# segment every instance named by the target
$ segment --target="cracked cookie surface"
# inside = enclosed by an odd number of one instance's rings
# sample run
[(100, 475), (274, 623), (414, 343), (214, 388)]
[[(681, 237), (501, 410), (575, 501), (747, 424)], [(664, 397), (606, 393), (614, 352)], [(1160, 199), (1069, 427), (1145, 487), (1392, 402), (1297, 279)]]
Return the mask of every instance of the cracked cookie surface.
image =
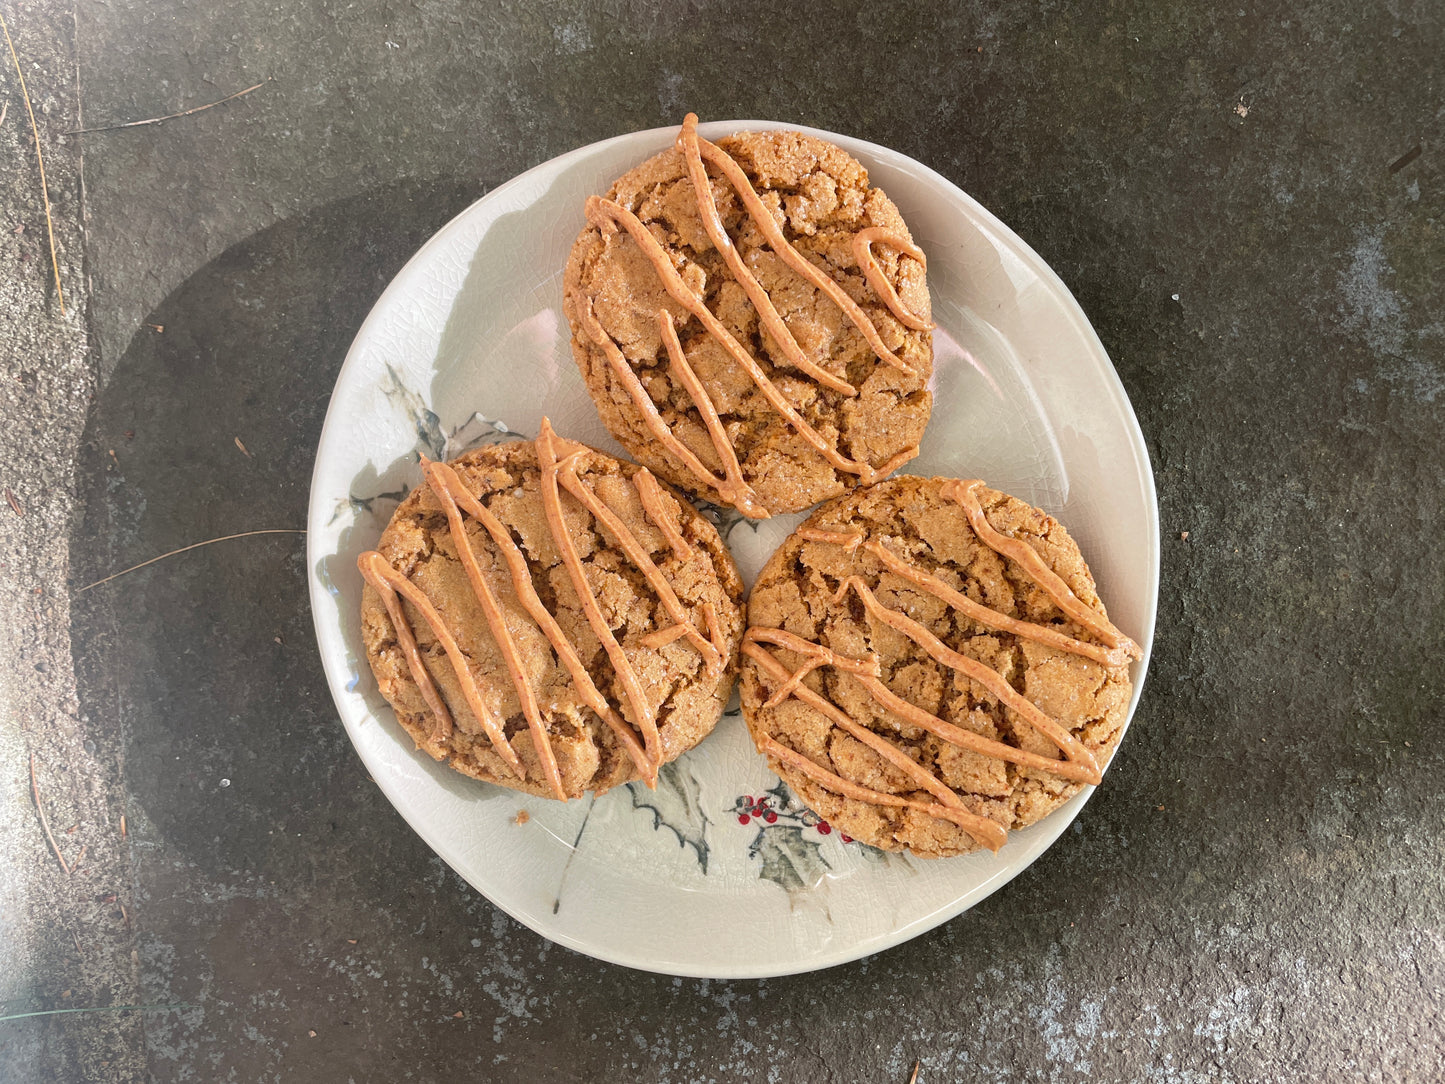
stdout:
[[(1098, 776), (1118, 745), (1132, 690), (1127, 662), (1140, 654), (1137, 646), (1109, 623), (1089, 570), (1069, 533), (1052, 516), (981, 484), (900, 476), (852, 493), (821, 508), (773, 554), (750, 595), (741, 684), (744, 718), (759, 749), (804, 803), (847, 834), (876, 847), (936, 858), (1001, 845), (1008, 830), (1034, 824)], [(1065, 609), (1036, 572), (988, 543), (988, 537), (1005, 548), (1021, 542), (1063, 584)], [(983, 535), (970, 519), (969, 503), (983, 519)]]
[[(564, 309), (571, 325), (573, 354), (606, 427), (637, 460), (687, 492), (757, 517), (800, 510), (885, 475), (915, 455), (931, 410), (932, 348), (924, 262), (893, 202), (870, 183), (864, 166), (836, 146), (798, 132), (739, 133), (712, 144), (700, 140), (702, 158), (690, 173), (684, 137), (696, 128), (685, 125), (679, 144), (620, 177), (603, 200), (588, 200), (588, 225), (574, 245), (564, 276)], [(773, 230), (828, 281), (816, 283), (792, 266)], [(726, 238), (722, 252), (707, 228), (710, 205)], [(708, 185), (701, 204), (692, 178), (704, 170)], [(752, 374), (728, 339), (757, 363)], [(669, 351), (667, 321), (675, 327), (677, 351)], [(744, 190), (755, 192), (757, 216), (750, 213)], [(688, 297), (699, 299), (709, 316), (696, 311)], [(710, 402), (702, 405), (692, 377)]]
[[(572, 569), (548, 518), (541, 440), (482, 447), (446, 465), (425, 464), (426, 480), (399, 505), (373, 554), (363, 555), (363, 639), (373, 674), (402, 727), (431, 756), (474, 778), (547, 797), (574, 797), (648, 776), (702, 740), (715, 726), (732, 688), (744, 618), (742, 581), (714, 526), (691, 505), (633, 465), (551, 435), (555, 441), (552, 491), (575, 561)], [(447, 484), (457, 488), (452, 504), (511, 647), (496, 634), (448, 518)], [(592, 618), (572, 576), (575, 568), (595, 605)], [(408, 633), (424, 670), (421, 682), (408, 657)], [(579, 481), (598, 508), (588, 507), (568, 488)], [(448, 633), (466, 666), (464, 677), (445, 641)], [(492, 526), (467, 509), (468, 499), (484, 507)], [(519, 679), (535, 705), (535, 724), (529, 717)], [(500, 744), (487, 732), (489, 719), (506, 737)], [(599, 639), (598, 620), (620, 655)], [(589, 702), (588, 681), (607, 704)], [(385, 592), (407, 626), (399, 630)], [(509, 764), (508, 748), (523, 769), (521, 778)], [(418, 602), (434, 608), (441, 632)], [(440, 704), (428, 699), (427, 680)]]

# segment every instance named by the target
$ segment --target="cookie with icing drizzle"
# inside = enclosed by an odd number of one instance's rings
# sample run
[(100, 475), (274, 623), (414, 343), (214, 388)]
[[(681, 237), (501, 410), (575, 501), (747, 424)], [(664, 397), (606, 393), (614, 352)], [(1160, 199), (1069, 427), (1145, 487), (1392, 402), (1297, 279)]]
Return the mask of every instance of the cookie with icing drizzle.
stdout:
[(925, 260), (896, 208), (855, 159), (831, 143), (797, 132), (738, 133), (713, 143), (698, 135), (696, 115), (688, 114), (673, 148), (641, 164), (584, 205), (587, 225), (574, 245), (564, 276), (564, 309), (571, 325), (573, 354), (605, 425), (624, 447), (655, 474), (700, 498), (732, 506), (752, 518), (796, 511), (881, 479), (915, 456), (931, 410), (932, 326)]
[(1002, 846), (1009, 830), (1035, 823), (1087, 784), (1098, 784), (1122, 732), (1132, 688), (1128, 664), (1142, 655), (1138, 645), (1110, 622), (1080, 551), (1064, 527), (1049, 515), (977, 481), (899, 477), (853, 492), (821, 508), (777, 550), (753, 586), (743, 647), (742, 710), (757, 748), (806, 805), (850, 836), (876, 847), (935, 858)]
[(361, 618), (365, 650), (381, 691), (418, 747), (470, 777), (563, 801), (637, 779), (655, 785), (658, 769), (701, 741), (716, 725), (732, 688), (744, 621), (742, 581), (714, 526), (691, 505), (648, 471), (559, 437), (545, 420), (536, 441), (485, 446), (449, 463), (422, 462), (422, 483), (399, 505), (377, 546), (357, 560), (365, 582)]

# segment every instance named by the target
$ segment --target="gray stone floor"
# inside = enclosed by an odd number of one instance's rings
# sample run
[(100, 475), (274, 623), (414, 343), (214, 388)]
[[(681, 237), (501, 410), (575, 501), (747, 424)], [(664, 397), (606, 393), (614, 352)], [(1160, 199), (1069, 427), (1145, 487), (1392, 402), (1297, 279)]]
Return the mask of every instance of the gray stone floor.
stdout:
[[(1048, 4), (880, 5), (462, 3), (12, 2), (1, 9), (22, 61), (44, 149), (66, 311), (54, 289), (29, 121), (7, 53), (0, 68), (0, 533), (0, 832), (0, 1080), (636, 1080), (905, 1081), (916, 1058), (921, 1080), (1080, 1081), (1438, 1080), (1445, 1076), (1445, 867), (1441, 674), (1445, 572), (1438, 540), (1445, 459), (1444, 10), (1435, 3)], [(138, 560), (233, 530), (302, 527), (311, 460), (332, 381), (352, 334), (389, 277), (446, 218), (525, 167), (606, 135), (676, 122), (689, 107), (704, 116), (790, 119), (884, 143), (939, 169), (1002, 217), (1062, 275), (1096, 325), (1134, 402), (1156, 466), (1165, 545), (1159, 631), (1149, 685), (1123, 753), (1071, 836), (985, 904), (899, 949), (818, 975), (750, 982), (683, 981), (625, 971), (550, 945), (496, 911), (430, 854), (368, 781), (336, 720), (313, 648), (299, 535), (272, 535), (199, 551), (88, 592), (79, 587)], [(68, 131), (172, 113), (264, 81), (250, 96), (165, 124), (75, 136)], [(69, 875), (43, 836), (30, 788), (35, 781)]]

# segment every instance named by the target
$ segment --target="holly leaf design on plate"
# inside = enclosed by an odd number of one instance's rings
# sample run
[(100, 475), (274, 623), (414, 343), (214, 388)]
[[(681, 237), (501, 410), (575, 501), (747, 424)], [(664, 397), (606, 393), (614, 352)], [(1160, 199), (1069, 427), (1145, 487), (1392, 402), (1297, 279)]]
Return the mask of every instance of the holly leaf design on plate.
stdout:
[(448, 441), (442, 432), (440, 418), (431, 410), (417, 393), (406, 386), (397, 370), (388, 362), (386, 366), (390, 385), (382, 388), (383, 394), (403, 411), (414, 426), (417, 436), (416, 450), (434, 459), (444, 459)]
[(916, 874), (918, 869), (911, 861), (907, 852), (891, 852), (882, 850), (854, 840), (854, 847), (857, 853), (866, 861), (876, 866), (892, 869), (900, 868), (907, 873)]
[(775, 825), (761, 829), (749, 848), (749, 856), (760, 860), (759, 878), (774, 882), (790, 893), (814, 887), (831, 866), (821, 854), (820, 846), (816, 840), (808, 838), (804, 828), (788, 825)]
[(733, 530), (740, 525), (747, 525), (755, 534), (759, 527), (759, 521), (750, 520), (734, 507), (715, 503), (705, 500), (694, 501), (696, 508), (706, 516), (714, 525), (725, 542)]
[(777, 809), (792, 814), (805, 808), (796, 800), (786, 783), (779, 779), (776, 785), (765, 792), (771, 796)]
[(698, 779), (682, 763), (675, 761), (661, 766), (655, 791), (638, 782), (627, 784), (634, 808), (652, 812), (654, 830), (667, 829), (676, 837), (680, 846), (693, 849), (702, 874), (707, 874), (709, 850), (706, 834), (709, 819), (701, 808)]
[(336, 502), (335, 510), (328, 524), (333, 523), (344, 514), (349, 512), (355, 519), (363, 514), (375, 515), (374, 502), (381, 500), (399, 503), (407, 496), (408, 490), (404, 488), (400, 490), (378, 493), (369, 497), (359, 497), (353, 494)]
[(523, 434), (510, 428), (502, 420), (488, 418), (478, 412), (474, 412), (469, 419), (451, 433), (447, 440), (447, 459), (454, 458), (465, 452), (477, 447), (494, 444), (517, 438), (529, 439)]

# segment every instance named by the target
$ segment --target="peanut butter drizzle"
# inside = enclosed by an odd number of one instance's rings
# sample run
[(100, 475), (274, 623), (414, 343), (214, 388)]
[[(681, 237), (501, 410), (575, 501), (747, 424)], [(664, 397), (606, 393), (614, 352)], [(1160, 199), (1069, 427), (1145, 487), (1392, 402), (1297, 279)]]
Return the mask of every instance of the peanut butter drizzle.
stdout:
[[(865, 338), (878, 357), (898, 369), (909, 372), (910, 367), (889, 350), (870, 319), (836, 282), (809, 261), (789, 243), (741, 168), (731, 156), (709, 141), (697, 136), (698, 117), (690, 112), (685, 118), (677, 142), (685, 157), (701, 156), (718, 168), (732, 185), (747, 211), (774, 252), (793, 270), (827, 295), (844, 313)], [(704, 198), (711, 199), (710, 186), (704, 185), (698, 191), (699, 205)]]
[(912, 330), (927, 331), (934, 329), (936, 325), (914, 314), (906, 307), (893, 287), (887, 280), (872, 253), (871, 246), (875, 243), (884, 243), (917, 261), (926, 270), (926, 258), (921, 249), (902, 237), (881, 227), (869, 227), (856, 234), (851, 243), (851, 249), (868, 282), (898, 320)]
[(523, 607), (547, 637), (559, 661), (568, 672), (584, 704), (605, 721), (617, 737), (649, 786), (655, 788), (657, 765), (652, 763), (631, 727), (608, 702), (592, 680), (573, 645), (537, 593), (526, 558), (515, 542), (509, 529), (484, 505), (467, 490), (450, 466), (442, 464), (447, 474), (456, 479), (455, 485), (448, 480), (452, 494), (461, 508), (484, 526), (508, 567), (514, 589)]
[[(773, 707), (797, 693), (808, 673), (827, 665), (832, 665), (839, 669), (859, 675), (878, 674), (877, 659), (870, 656), (867, 660), (855, 660), (839, 656), (818, 644), (816, 650), (799, 646), (810, 642), (786, 633), (790, 638), (785, 645), (779, 640), (771, 640), (806, 655), (808, 661), (796, 669), (765, 703), (764, 707)], [(769, 639), (760, 633), (758, 639)]]
[(669, 295), (696, 317), (749, 376), (775, 410), (837, 470), (858, 475), (862, 484), (869, 484), (883, 477), (917, 454), (917, 448), (906, 449), (878, 468), (851, 460), (844, 456), (801, 417), (751, 356), (683, 281), (659, 243), (645, 226), (630, 210), (611, 200), (589, 196), (586, 205), (587, 219), (606, 235), (614, 234), (618, 226), (623, 227), (652, 264)]
[(664, 502), (664, 493), (655, 477), (645, 468), (641, 468), (634, 477), (633, 481), (645, 512), (663, 535), (679, 560), (686, 562), (693, 558), (694, 552), (691, 546), (676, 527)]
[(986, 545), (1022, 566), (1026, 573), (1048, 594), (1064, 613), (1078, 624), (1098, 636), (1111, 647), (1123, 649), (1128, 658), (1142, 658), (1142, 649), (1099, 613), (1078, 599), (1065, 581), (1050, 569), (1034, 549), (1021, 540), (1004, 536), (990, 525), (974, 490), (985, 483), (978, 479), (966, 481), (951, 480), (943, 485), (941, 496), (962, 506), (976, 534)]
[(504, 660), (530, 731), (545, 778), (559, 799), (566, 802), (567, 795), (534, 693), (497, 598), (486, 581), (469, 542), (454, 493), (465, 490), (460, 479), (449, 466), (422, 458), (423, 472), (429, 487), (443, 507), (452, 539), (497, 647)]
[(1061, 651), (1082, 656), (1107, 666), (1123, 665), (1130, 660), (1126, 648), (1110, 648), (1077, 640), (1049, 627), (1013, 618), (976, 602), (937, 578), (917, 569), (900, 558), (878, 541), (868, 541), (863, 548), (877, 557), (891, 571), (914, 583), (980, 624), (1049, 646)]
[(383, 574), (372, 567), (374, 563), (390, 568), (378, 551), (367, 551), (358, 556), (358, 567), (366, 582), (371, 585), (381, 598), (397, 635), (408, 668), (435, 720), (431, 740), (436, 744), (452, 735), (454, 724), (452, 715), (426, 669), (411, 629), (396, 593)]
[(938, 804), (881, 792), (854, 783), (820, 766), (810, 758), (787, 747), (764, 734), (761, 745), (761, 751), (797, 768), (825, 788), (850, 798), (876, 805), (918, 809), (936, 818), (952, 821), (995, 853), (1006, 840), (1006, 830), (995, 822), (979, 815)]
[[(519, 779), (526, 778), (523, 766), (507, 740), (502, 725), (483, 700), (471, 673), (465, 655), (426, 594), (405, 576), (393, 569), (380, 552), (369, 551), (358, 557), (358, 566), (364, 578), (385, 598), (388, 590), (398, 593), (418, 610), (445, 651), (453, 667), (467, 703), (498, 754)], [(440, 696), (426, 671), (413, 638), (411, 651), (406, 652), (408, 664), (429, 705), (436, 710), (425, 690), (430, 686), (439, 703)], [(394, 622), (400, 642), (403, 627), (409, 629), (403, 612), (401, 624)]]
[[(927, 715), (930, 722), (917, 722), (943, 737), (997, 758), (1047, 770), (1064, 777), (1095, 784), (1102, 780), (1097, 761), (1085, 746), (1017, 691), (999, 673), (975, 660), (951, 650), (923, 626), (905, 615), (882, 605), (859, 576), (846, 579), (835, 601), (850, 589), (857, 593), (867, 610), (884, 623), (907, 636), (940, 663), (962, 674), (981, 685), (1056, 745), (1068, 760), (1068, 765), (977, 736), (966, 742), (960, 742), (934, 728), (938, 723), (952, 731), (958, 729), (909, 704), (909, 713), (899, 712), (914, 721), (915, 716)], [(879, 687), (900, 704), (907, 704), (880, 683)]]
[(655, 649), (664, 646), (681, 638), (687, 634), (687, 625), (674, 625), (666, 628), (655, 630), (642, 636), (639, 640), (644, 646)]
[[(1044, 771), (1079, 782), (1098, 783), (1102, 777), (1091, 754), (1076, 742), (1071, 742), (1078, 760), (1060, 761), (1016, 748), (953, 725), (897, 696), (878, 678), (876, 658), (860, 660), (840, 655), (826, 647), (812, 643), (783, 630), (756, 627), (748, 630), (747, 635), (812, 657), (803, 665), (815, 670), (814, 660), (821, 655), (825, 664), (848, 673), (863, 686), (878, 703), (899, 717), (953, 745), (997, 759)], [(974, 663), (998, 682), (990, 683), (972, 671), (955, 666), (1005, 700), (997, 685), (1005, 686), (1012, 695), (1006, 703), (1052, 740), (1060, 731), (1043, 713), (1009, 687), (995, 672)], [(954, 666), (954, 660), (973, 662), (942, 648), (953, 660), (938, 658), (946, 665)], [(943, 646), (935, 640), (932, 646), (919, 641), (921, 647)], [(793, 692), (797, 696), (805, 686), (799, 685)]]
[(809, 673), (826, 665), (828, 661), (821, 657), (814, 657), (795, 669), (787, 680), (777, 688), (774, 692), (764, 703), (765, 708), (775, 707), (792, 696)]
[(714, 676), (721, 672), (725, 660), (711, 642), (689, 623), (687, 614), (670, 585), (637, 539), (620, 519), (575, 472), (575, 461), (582, 448), (577, 446), (579, 451), (568, 455), (557, 467), (556, 476), (574, 497), (605, 527), (635, 566), (640, 570), (674, 623), (684, 628), (684, 634), (704, 658), (707, 673)]
[(856, 550), (865, 537), (861, 533), (832, 531), (817, 528), (801, 527), (794, 532), (797, 537), (806, 541), (810, 541), (835, 544), (841, 546), (850, 553)]
[(699, 213), (707, 235), (752, 303), (766, 332), (771, 335), (790, 364), (811, 376), (820, 383), (848, 397), (857, 396), (857, 389), (807, 358), (765, 290), (747, 268), (723, 225), (701, 155), (696, 115), (690, 113), (685, 120), (677, 142), (684, 156), (687, 170), (696, 195)]
[[(677, 334), (672, 314), (664, 308), (658, 314), (660, 329), (670, 360), (669, 372), (679, 380), (692, 399), (702, 417), (710, 439), (724, 469), (725, 479), (719, 483), (699, 462), (697, 470), (700, 477), (717, 490), (721, 498), (752, 518), (770, 518), (770, 513), (759, 501), (754, 490), (745, 481), (734, 447), (711, 398), (686, 357)], [(673, 433), (664, 426), (670, 438)]]
[[(943, 806), (968, 814), (961, 798), (950, 788), (891, 742), (855, 721), (832, 702), (804, 685), (799, 685), (794, 694), (805, 703), (823, 713), (842, 729), (897, 767), (922, 788), (934, 794)], [(828, 649), (779, 630), (749, 629), (744, 638), (742, 652), (757, 661), (774, 679), (785, 678), (790, 674), (788, 668), (757, 641), (780, 642), (773, 638), (777, 633), (790, 639), (780, 645), (807, 655), (822, 653), (832, 654)], [(991, 844), (975, 834), (986, 846)], [(845, 660), (845, 664), (858, 662), (858, 660)]]
[(735, 453), (712, 402), (684, 356), (669, 314), (665, 309), (659, 312), (659, 321), (672, 363), (670, 371), (683, 383), (703, 418), (714, 446), (724, 467), (725, 477), (719, 480), (676, 435), (665, 421), (623, 354), (596, 318), (591, 299), (584, 297), (578, 313), (579, 321), (589, 339), (603, 351), (609, 365), (641, 413), (648, 428), (658, 440), (707, 486), (716, 491), (722, 501), (736, 507), (752, 518), (768, 518), (768, 514), (744, 479)]
[(708, 633), (708, 638), (721, 658), (725, 660), (728, 654), (727, 649), (714, 604), (710, 601), (703, 601), (700, 606)]
[[(643, 735), (649, 763), (661, 764), (660, 739), (656, 722), (656, 707), (648, 702), (637, 675), (613, 634), (592, 592), (578, 554), (568, 532), (562, 510), (558, 482), (560, 466), (557, 455), (556, 436), (548, 420), (544, 417), (535, 443), (541, 474), (542, 502), (549, 529), (559, 550), (588, 622), (607, 654), (634, 714), (637, 726)], [(580, 451), (572, 451), (568, 459), (580, 455)]]

